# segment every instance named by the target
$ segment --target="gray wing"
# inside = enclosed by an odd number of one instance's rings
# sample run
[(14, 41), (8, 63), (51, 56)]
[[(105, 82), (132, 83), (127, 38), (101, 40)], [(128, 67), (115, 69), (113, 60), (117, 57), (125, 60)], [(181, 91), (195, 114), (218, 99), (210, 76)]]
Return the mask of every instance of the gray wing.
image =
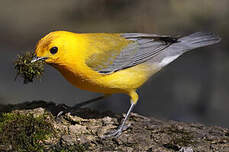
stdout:
[[(163, 35), (148, 34), (138, 33), (129, 33), (121, 34), (122, 38), (123, 37), (134, 42), (131, 43), (117, 54), (112, 52), (118, 52), (114, 50), (110, 51), (112, 55), (102, 55), (97, 59), (101, 61), (101, 56), (107, 56), (105, 61), (99, 64), (92, 64), (91, 68), (100, 73), (108, 74), (124, 69), (129, 68), (134, 66), (148, 61), (152, 63), (160, 63), (167, 57), (173, 60), (169, 60), (169, 62), (165, 64), (160, 64), (164, 66), (171, 62), (177, 57), (187, 51), (200, 47), (211, 45), (220, 42), (220, 37), (212, 33), (197, 32), (188, 36), (177, 38), (179, 37), (174, 37)], [(91, 59), (92, 63), (97, 63), (92, 61), (94, 60)]]
[(126, 39), (133, 41), (134, 42), (130, 44), (125, 48), (121, 51), (119, 55), (115, 57), (115, 58), (112, 62), (112, 64), (104, 66), (104, 68), (97, 70), (100, 73), (108, 74), (111, 73), (137, 65), (143, 63), (152, 58), (161, 52), (172, 44), (177, 42), (177, 38), (172, 37), (168, 36), (161, 36), (153, 34), (132, 33), (126, 33), (120, 35)]

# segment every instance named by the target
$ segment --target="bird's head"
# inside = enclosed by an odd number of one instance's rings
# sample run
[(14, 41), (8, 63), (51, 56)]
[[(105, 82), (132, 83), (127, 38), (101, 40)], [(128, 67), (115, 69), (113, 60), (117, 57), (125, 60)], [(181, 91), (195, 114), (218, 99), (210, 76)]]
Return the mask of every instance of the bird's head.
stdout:
[(43, 37), (37, 44), (35, 51), (36, 56), (35, 56), (31, 62), (35, 62), (39, 60), (43, 60), (47, 63), (57, 65), (62, 63), (65, 62), (66, 55), (73, 55), (74, 51), (71, 50), (76, 50), (75, 45), (75, 43), (73, 46), (73, 42), (77, 42), (75, 39), (75, 34), (70, 32), (62, 31), (54, 31), (56, 32), (52, 32)]

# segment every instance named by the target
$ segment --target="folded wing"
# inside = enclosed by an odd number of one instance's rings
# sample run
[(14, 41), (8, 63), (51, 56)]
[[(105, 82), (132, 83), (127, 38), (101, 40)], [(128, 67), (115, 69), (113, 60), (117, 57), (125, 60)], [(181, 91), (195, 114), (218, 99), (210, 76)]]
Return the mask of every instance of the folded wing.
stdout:
[(171, 62), (186, 51), (216, 43), (220, 41), (220, 38), (216, 35), (209, 33), (198, 32), (188, 36), (179, 38), (178, 37), (174, 37), (163, 35), (148, 34), (138, 33), (129, 33), (121, 34), (120, 36), (131, 42), (120, 51), (110, 49), (109, 52), (105, 51), (101, 51), (101, 53), (92, 55), (87, 61), (88, 66), (99, 73), (108, 74), (124, 69), (132, 67), (145, 62), (150, 62), (157, 63), (162, 66), (164, 66)]

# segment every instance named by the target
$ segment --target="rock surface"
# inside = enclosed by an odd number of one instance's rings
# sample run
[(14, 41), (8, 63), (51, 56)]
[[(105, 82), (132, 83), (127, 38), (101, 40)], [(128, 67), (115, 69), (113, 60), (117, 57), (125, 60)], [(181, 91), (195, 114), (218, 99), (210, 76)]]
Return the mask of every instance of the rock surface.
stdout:
[[(207, 126), (195, 123), (187, 123), (172, 121), (164, 121), (146, 117), (140, 115), (135, 113), (132, 113), (127, 123), (132, 125), (126, 129), (120, 137), (116, 138), (108, 138), (104, 139), (103, 135), (117, 128), (123, 116), (111, 113), (111, 112), (100, 113), (89, 109), (77, 109), (73, 110), (69, 113), (64, 114), (57, 118), (54, 116), (61, 110), (61, 106), (41, 101), (29, 102), (17, 105), (0, 106), (0, 114), (10, 112), (19, 115), (29, 115), (35, 118), (45, 115), (43, 119), (51, 125), (53, 131), (51, 136), (39, 141), (40, 146), (38, 150), (49, 151), (93, 151), (97, 152), (118, 151), (133, 152), (137, 151), (156, 152), (172, 152), (176, 151), (183, 152), (198, 152), (196, 151), (207, 152), (215, 151), (224, 152), (229, 152), (229, 129), (213, 126)], [(10, 145), (11, 141), (0, 141), (0, 151), (18, 151), (14, 149), (14, 145)], [(24, 146), (26, 151), (29, 147)]]

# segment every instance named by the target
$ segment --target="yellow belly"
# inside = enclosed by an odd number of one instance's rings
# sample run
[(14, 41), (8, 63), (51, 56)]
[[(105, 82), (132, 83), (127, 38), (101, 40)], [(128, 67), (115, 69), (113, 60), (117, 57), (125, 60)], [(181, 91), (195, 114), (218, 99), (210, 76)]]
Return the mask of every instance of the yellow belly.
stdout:
[[(133, 67), (122, 70), (109, 74), (101, 74), (94, 71), (89, 71), (86, 73), (80, 74), (73, 70), (70, 70), (70, 68), (57, 68), (66, 79), (72, 84), (77, 87), (85, 90), (107, 94), (120, 93), (127, 93), (134, 89), (134, 90), (138, 88), (145, 82), (149, 79), (150, 76), (160, 70), (157, 66), (149, 65), (145, 63)], [(95, 73), (90, 73), (90, 72), (94, 72)]]

